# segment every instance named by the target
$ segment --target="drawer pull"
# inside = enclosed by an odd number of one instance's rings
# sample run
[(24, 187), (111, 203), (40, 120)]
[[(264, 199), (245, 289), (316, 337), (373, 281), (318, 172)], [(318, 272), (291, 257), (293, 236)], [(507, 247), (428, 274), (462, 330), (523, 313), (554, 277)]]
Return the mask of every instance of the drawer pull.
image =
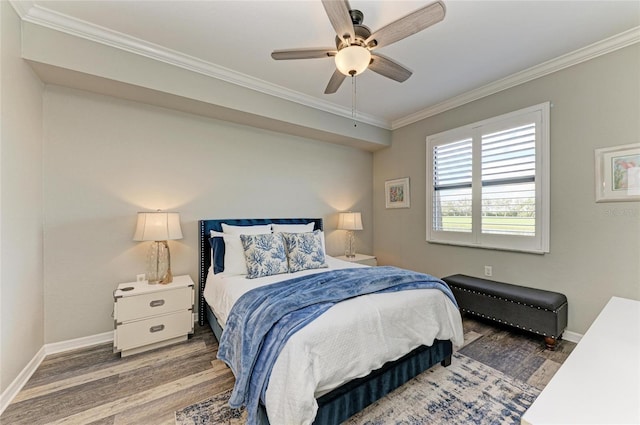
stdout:
[(150, 307), (157, 307), (161, 306), (165, 304), (165, 300), (161, 299), (162, 300), (154, 300), (150, 302)]
[(149, 332), (150, 330), (150, 333), (160, 332), (160, 331), (164, 330), (165, 327), (164, 324), (160, 324), (162, 325), (158, 325), (150, 327)]

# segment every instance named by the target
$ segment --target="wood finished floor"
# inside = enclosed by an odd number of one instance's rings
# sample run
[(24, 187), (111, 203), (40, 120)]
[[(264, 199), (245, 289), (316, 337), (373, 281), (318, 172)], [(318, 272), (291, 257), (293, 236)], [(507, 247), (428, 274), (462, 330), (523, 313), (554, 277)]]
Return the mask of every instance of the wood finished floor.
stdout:
[[(22, 390), (0, 417), (0, 424), (77, 424), (114, 425), (118, 424), (173, 425), (175, 410), (198, 402), (233, 387), (234, 378), (230, 370), (216, 358), (217, 342), (208, 328), (196, 326), (195, 334), (186, 342), (124, 358), (112, 353), (112, 346), (108, 344), (47, 356)], [(561, 340), (556, 351), (551, 352), (544, 349), (541, 337), (474, 319), (464, 316), (465, 346), (459, 351), (508, 375), (542, 389), (574, 348), (575, 344)]]

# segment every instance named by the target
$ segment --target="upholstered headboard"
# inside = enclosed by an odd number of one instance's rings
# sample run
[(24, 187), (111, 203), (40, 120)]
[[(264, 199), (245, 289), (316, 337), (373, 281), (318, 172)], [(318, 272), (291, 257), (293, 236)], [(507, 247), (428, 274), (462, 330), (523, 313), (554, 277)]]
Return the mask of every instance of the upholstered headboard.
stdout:
[[(315, 224), (314, 230), (323, 230), (323, 221), (319, 218), (278, 218), (274, 219), (222, 219), (200, 220), (199, 223), (200, 264), (199, 273), (199, 322), (201, 326), (205, 324), (205, 301), (203, 295), (208, 270), (211, 265), (211, 246), (209, 241), (211, 230), (222, 232), (222, 223), (238, 226), (246, 226), (270, 224), (304, 224), (314, 222)], [(224, 251), (217, 253), (217, 255), (224, 255)]]

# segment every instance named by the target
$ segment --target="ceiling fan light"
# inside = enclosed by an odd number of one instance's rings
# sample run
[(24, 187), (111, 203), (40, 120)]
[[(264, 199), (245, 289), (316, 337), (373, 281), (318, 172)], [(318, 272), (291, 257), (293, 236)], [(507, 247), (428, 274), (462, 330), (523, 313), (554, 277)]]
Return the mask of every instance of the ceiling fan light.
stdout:
[(362, 46), (352, 45), (339, 50), (335, 57), (336, 68), (343, 74), (349, 76), (354, 76), (359, 74), (366, 70), (371, 60), (371, 55), (368, 49)]

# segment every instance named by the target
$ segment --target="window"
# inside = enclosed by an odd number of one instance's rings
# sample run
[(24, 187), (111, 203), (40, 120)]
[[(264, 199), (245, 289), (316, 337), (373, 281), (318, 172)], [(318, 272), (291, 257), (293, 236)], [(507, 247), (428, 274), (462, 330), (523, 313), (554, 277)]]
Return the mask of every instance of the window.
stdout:
[(432, 242), (497, 249), (542, 253), (549, 252), (549, 102), (427, 137), (427, 241)]

